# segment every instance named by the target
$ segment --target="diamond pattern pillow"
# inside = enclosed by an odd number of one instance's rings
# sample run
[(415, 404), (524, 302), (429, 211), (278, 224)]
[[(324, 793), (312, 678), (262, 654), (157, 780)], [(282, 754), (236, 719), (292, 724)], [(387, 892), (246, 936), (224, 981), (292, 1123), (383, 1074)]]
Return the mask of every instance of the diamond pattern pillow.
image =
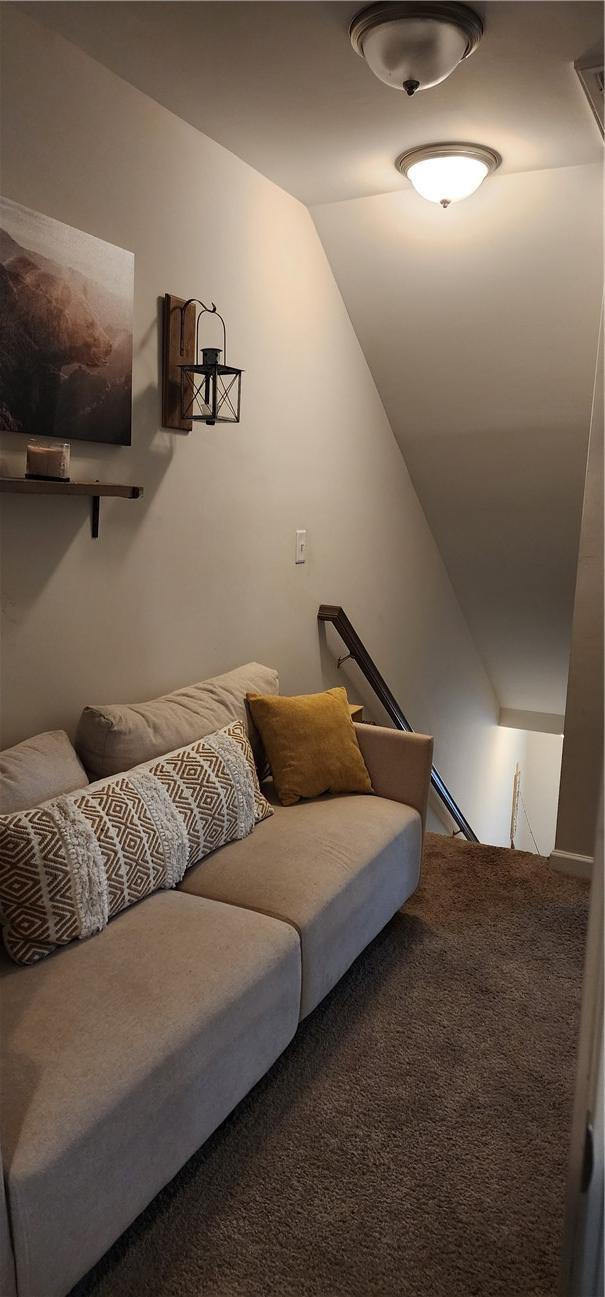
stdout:
[(187, 868), (223, 844), (246, 836), (260, 820), (274, 813), (259, 788), (252, 752), (243, 723), (236, 722), (221, 731), (146, 764), (30, 809), (0, 817), (0, 917), (4, 946), (16, 963), (33, 964), (61, 945), (93, 935), (122, 910), (158, 889), (175, 887)]

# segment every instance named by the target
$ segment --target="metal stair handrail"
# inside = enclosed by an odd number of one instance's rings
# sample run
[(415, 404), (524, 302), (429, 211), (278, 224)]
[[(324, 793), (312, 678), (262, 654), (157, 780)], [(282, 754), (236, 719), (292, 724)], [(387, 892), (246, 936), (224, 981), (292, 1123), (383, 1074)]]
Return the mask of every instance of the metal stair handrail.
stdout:
[[(396, 728), (409, 732), (414, 732), (396, 699), (383, 678), (342, 607), (334, 605), (321, 604), (317, 614), (319, 622), (329, 622), (333, 624), (348, 650), (348, 654), (338, 660), (338, 666), (349, 657), (354, 659)], [(431, 784), (457, 826), (457, 831), (463, 834), (470, 842), (479, 842), (478, 838), (466, 819), (436, 768), (433, 764), (431, 772)]]

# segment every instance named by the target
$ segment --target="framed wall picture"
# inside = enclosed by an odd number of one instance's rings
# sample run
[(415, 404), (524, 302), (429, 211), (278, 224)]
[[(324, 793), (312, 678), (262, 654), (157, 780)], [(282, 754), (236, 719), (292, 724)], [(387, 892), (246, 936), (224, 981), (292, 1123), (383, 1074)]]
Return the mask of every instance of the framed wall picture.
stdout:
[(67, 440), (131, 444), (134, 254), (51, 218), (0, 197), (0, 429), (35, 436), (54, 436)]

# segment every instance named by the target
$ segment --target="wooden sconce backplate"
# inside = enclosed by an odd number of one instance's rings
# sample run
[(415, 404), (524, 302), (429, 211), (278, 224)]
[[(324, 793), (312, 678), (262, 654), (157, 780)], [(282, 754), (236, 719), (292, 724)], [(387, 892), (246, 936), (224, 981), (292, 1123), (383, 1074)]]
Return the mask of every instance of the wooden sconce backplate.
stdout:
[(196, 309), (194, 303), (190, 304), (185, 313), (184, 324), (184, 347), (182, 355), (180, 350), (181, 334), (181, 308), (186, 300), (166, 293), (164, 301), (163, 338), (163, 380), (162, 403), (162, 423), (164, 427), (190, 432), (192, 428), (192, 421), (181, 418), (181, 364), (194, 362)]

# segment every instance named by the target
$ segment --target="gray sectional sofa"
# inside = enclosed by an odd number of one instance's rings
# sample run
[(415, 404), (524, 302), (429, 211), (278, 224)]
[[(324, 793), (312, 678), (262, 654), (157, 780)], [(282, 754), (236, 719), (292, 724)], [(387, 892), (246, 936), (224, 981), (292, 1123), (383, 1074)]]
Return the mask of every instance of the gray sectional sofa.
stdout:
[[(198, 1148), (285, 1049), (299, 1025), (418, 886), (432, 754), (430, 738), (359, 724), (357, 733), (375, 795), (325, 796), (287, 808), (279, 807), (246, 838), (228, 844), (189, 869), (177, 890), (157, 893), (117, 916), (99, 935), (67, 946), (32, 967), (20, 967), (0, 956), (2, 1062), (0, 1125), (4, 1201), (0, 1201), (1, 1297), (63, 1297)], [(141, 707), (89, 710), (80, 729), (80, 754), (94, 766), (93, 748), (106, 769), (120, 760), (136, 729), (137, 743), (128, 756), (140, 760), (140, 746), (172, 744), (208, 725), (216, 728), (245, 713), (244, 694), (260, 684), (253, 665), (194, 688)]]

